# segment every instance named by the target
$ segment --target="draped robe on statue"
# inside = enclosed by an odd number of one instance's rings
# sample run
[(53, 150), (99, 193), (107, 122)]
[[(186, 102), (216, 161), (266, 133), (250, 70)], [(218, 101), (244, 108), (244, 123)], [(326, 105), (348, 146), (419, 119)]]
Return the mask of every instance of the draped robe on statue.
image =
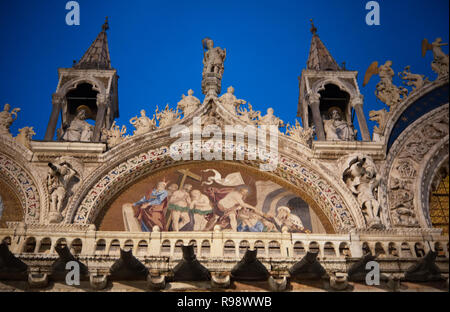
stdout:
[(162, 232), (165, 230), (165, 217), (167, 210), (167, 198), (168, 194), (167, 190), (159, 190), (154, 189), (150, 195), (151, 196), (144, 196), (140, 201), (136, 202), (133, 206), (137, 206), (138, 210), (135, 216), (141, 224), (142, 231), (151, 232), (154, 226), (158, 226)]

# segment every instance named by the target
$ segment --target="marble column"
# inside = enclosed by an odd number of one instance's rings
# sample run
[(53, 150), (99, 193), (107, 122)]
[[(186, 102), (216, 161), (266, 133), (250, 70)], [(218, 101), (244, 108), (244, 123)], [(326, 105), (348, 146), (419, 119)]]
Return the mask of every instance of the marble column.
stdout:
[(313, 94), (309, 96), (309, 104), (311, 108), (313, 117), (313, 121), (315, 126), (316, 131), (317, 139), (322, 141), (326, 140), (324, 129), (323, 122), (320, 112), (320, 95), (318, 94)]
[(105, 120), (106, 110), (108, 103), (108, 97), (104, 95), (98, 94), (97, 97), (97, 108), (98, 106), (96, 118), (92, 142), (99, 142), (101, 137), (101, 131), (102, 131)]
[(360, 96), (355, 98), (351, 100), (351, 105), (355, 110), (357, 117), (361, 133), (362, 140), (365, 141), (371, 141), (370, 134), (368, 128), (366, 119), (363, 110), (363, 97), (361, 94)]
[(54, 93), (52, 96), (52, 110), (50, 118), (47, 127), (44, 139), (46, 141), (52, 141), (54, 137), (58, 120), (62, 105), (63, 100), (64, 102), (64, 97), (62, 94)]

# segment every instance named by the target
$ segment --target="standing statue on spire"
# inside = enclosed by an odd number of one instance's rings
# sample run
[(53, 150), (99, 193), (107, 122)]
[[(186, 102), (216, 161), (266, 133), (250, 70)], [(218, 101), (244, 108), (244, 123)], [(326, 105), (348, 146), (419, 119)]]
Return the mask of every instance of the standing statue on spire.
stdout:
[(210, 100), (212, 98), (216, 98), (221, 91), (221, 81), (224, 70), (224, 63), (226, 56), (226, 50), (219, 47), (214, 47), (214, 42), (209, 38), (205, 38), (202, 40), (202, 44), (204, 51), (203, 63), (202, 84), (202, 93), (206, 95), (205, 102)]
[(204, 53), (203, 64), (204, 65), (203, 74), (208, 73), (215, 73), (220, 75), (220, 78), (223, 74), (224, 68), (224, 63), (226, 56), (226, 49), (222, 49), (219, 47), (214, 47), (214, 41), (208, 38), (203, 39), (203, 44), (207, 51)]

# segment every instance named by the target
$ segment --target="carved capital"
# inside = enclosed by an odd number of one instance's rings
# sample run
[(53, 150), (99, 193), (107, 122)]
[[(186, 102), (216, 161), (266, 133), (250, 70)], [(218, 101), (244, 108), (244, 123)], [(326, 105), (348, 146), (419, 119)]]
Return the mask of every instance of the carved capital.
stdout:
[(108, 102), (109, 104), (110, 96), (105, 94), (99, 94), (101, 93), (97, 94), (97, 106), (107, 106)]
[(318, 93), (308, 93), (307, 98), (308, 101), (310, 106), (319, 105), (320, 103), (320, 94)]
[(351, 105), (352, 107), (361, 106), (363, 105), (364, 97), (363, 95), (360, 95), (351, 99)]
[(59, 93), (53, 93), (52, 96), (52, 104), (54, 105), (58, 105), (63, 102), (65, 97), (64, 96), (63, 94)]

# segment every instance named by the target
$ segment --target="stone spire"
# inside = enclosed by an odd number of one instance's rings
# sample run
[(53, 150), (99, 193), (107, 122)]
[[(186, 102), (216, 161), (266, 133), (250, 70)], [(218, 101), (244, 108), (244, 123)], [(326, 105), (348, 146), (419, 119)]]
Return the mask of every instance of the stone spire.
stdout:
[(339, 71), (341, 69), (333, 58), (328, 50), (322, 42), (317, 34), (317, 29), (314, 25), (311, 18), (311, 32), (313, 35), (309, 55), (307, 62), (307, 69), (312, 70), (324, 71), (327, 70)]
[(94, 41), (85, 53), (79, 62), (72, 66), (77, 69), (111, 69), (111, 65), (106, 30), (110, 29), (109, 28), (107, 16), (105, 22), (102, 27), (102, 30)]

